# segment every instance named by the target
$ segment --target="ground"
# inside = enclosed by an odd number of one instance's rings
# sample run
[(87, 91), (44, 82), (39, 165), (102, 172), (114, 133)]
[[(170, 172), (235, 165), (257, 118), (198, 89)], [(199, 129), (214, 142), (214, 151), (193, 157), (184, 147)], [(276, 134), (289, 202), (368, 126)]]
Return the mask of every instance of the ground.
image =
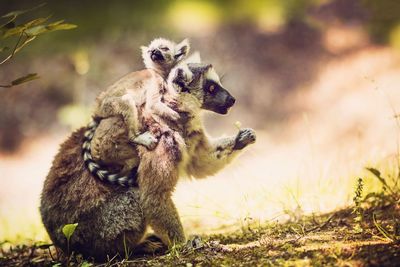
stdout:
[(364, 201), (354, 207), (322, 215), (305, 217), (284, 223), (270, 223), (266, 225), (249, 225), (239, 231), (215, 235), (205, 236), (193, 240), (190, 244), (183, 247), (175, 247), (163, 254), (147, 256), (127, 260), (114, 258), (105, 263), (96, 263), (73, 256), (69, 260), (59, 254), (54, 247), (49, 244), (37, 244), (13, 246), (9, 249), (3, 248), (0, 252), (0, 266), (63, 266), (69, 264), (73, 266), (400, 266), (399, 220), (400, 208), (398, 198), (389, 198), (376, 194), (372, 194)]

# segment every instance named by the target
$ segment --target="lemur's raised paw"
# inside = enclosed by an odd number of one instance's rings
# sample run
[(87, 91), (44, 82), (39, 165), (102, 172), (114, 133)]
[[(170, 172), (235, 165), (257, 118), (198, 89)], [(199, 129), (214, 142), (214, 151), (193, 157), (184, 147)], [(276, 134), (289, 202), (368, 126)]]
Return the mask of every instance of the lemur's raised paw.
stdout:
[(141, 145), (146, 147), (146, 148), (150, 150), (154, 150), (158, 143), (158, 139), (151, 133), (147, 131), (148, 132), (146, 132), (135, 137), (130, 140), (130, 142), (137, 145)]
[(256, 135), (254, 130), (250, 128), (245, 128), (240, 130), (235, 140), (235, 142), (234, 149), (237, 150), (243, 149), (245, 147), (250, 144), (254, 143), (256, 140)]

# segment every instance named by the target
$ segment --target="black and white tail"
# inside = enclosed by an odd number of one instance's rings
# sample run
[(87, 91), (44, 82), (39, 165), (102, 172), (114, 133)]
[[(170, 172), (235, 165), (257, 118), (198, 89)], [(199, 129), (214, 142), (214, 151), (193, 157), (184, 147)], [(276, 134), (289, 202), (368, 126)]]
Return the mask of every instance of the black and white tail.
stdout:
[(137, 168), (134, 168), (131, 172), (129, 176), (123, 176), (117, 173), (110, 173), (109, 171), (102, 167), (93, 160), (91, 153), (91, 141), (94, 135), (94, 133), (99, 123), (94, 120), (87, 126), (87, 129), (84, 134), (84, 141), (82, 147), (82, 151), (84, 162), (86, 166), (92, 175), (104, 182), (108, 182), (108, 183), (120, 185), (125, 187), (136, 186), (137, 184)]

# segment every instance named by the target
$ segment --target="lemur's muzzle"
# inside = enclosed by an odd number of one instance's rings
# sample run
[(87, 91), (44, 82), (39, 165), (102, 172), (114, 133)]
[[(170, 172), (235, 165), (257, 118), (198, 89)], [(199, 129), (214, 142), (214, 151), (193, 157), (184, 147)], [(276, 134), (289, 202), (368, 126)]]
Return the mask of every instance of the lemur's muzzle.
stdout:
[(232, 107), (235, 103), (236, 101), (236, 100), (233, 96), (229, 95), (228, 96), (226, 102), (228, 108)]
[(155, 49), (156, 50), (152, 50), (151, 53), (151, 59), (154, 61), (163, 61), (164, 59), (164, 58), (161, 52), (160, 51)]
[(206, 94), (203, 99), (202, 108), (208, 110), (215, 112), (219, 114), (227, 114), (230, 108), (235, 104), (236, 100), (228, 91), (221, 86), (217, 85), (216, 85), (218, 88), (217, 92), (213, 94)]

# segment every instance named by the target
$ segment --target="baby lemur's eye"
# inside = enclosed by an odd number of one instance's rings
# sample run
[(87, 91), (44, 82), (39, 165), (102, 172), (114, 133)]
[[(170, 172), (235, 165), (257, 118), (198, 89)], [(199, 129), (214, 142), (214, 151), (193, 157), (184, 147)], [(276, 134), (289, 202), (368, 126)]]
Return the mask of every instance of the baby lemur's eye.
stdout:
[(166, 52), (170, 50), (168, 47), (160, 47), (160, 51), (161, 50)]

